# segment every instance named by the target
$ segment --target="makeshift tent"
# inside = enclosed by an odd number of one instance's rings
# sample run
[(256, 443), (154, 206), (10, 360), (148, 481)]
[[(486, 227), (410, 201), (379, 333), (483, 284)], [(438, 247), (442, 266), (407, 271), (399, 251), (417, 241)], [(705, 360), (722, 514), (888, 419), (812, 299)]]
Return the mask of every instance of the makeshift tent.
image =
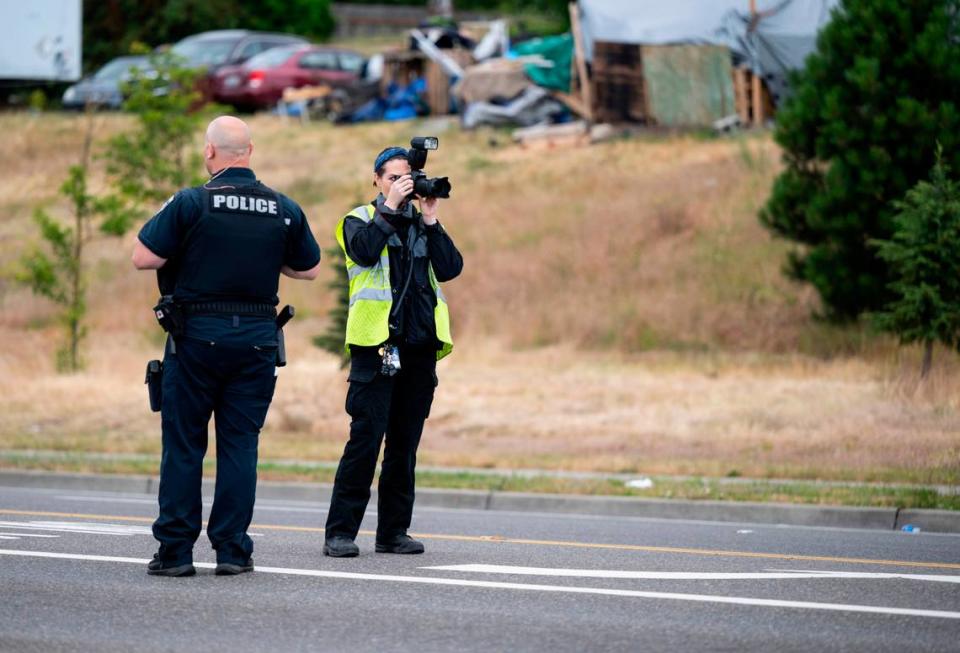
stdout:
[[(578, 0), (586, 59), (592, 60), (594, 42), (601, 41), (650, 45), (687, 43), (723, 45), (729, 47), (733, 54), (766, 81), (775, 99), (785, 94), (787, 73), (802, 66), (805, 58), (815, 47), (817, 33), (829, 19), (831, 10), (839, 5), (839, 0), (756, 0), (756, 17), (751, 16), (749, 0), (672, 0), (666, 3), (659, 0)], [(754, 17), (757, 23), (751, 30)]]

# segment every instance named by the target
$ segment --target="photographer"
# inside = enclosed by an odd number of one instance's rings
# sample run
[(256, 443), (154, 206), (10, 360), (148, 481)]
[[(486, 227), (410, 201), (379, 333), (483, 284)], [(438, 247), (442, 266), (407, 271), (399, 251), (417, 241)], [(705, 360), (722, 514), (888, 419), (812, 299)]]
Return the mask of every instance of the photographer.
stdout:
[(414, 500), (414, 473), (417, 448), (433, 399), (436, 382), (436, 361), (450, 353), (452, 346), (448, 308), (439, 284), (459, 276), (463, 264), (461, 255), (438, 220), (438, 197), (418, 197), (420, 211), (412, 203), (415, 183), (410, 161), (425, 161), (425, 153), (392, 146), (379, 153), (374, 164), (374, 184), (381, 192), (375, 200), (350, 212), (337, 224), (336, 237), (346, 255), (350, 287), (350, 303), (346, 334), (351, 360), (346, 409), (351, 418), (350, 436), (337, 470), (326, 527), (324, 555), (351, 558), (360, 552), (354, 541), (367, 505), (381, 443), (386, 442), (378, 489), (377, 552), (411, 554), (424, 552), (423, 544), (407, 536)]

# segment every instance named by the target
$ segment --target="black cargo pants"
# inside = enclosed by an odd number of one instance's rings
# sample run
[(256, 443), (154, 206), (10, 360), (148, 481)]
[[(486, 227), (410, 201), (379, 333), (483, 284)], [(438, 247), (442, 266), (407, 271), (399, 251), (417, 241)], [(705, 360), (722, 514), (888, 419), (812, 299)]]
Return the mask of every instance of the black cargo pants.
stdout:
[(337, 470), (326, 526), (326, 537), (343, 536), (356, 538), (370, 495), (381, 444), (386, 441), (378, 488), (378, 516), (377, 539), (387, 539), (406, 532), (410, 525), (415, 494), (415, 476), (416, 454), (425, 421), (429, 415), (436, 385), (436, 349), (426, 347), (400, 347), (401, 370), (392, 377), (381, 374), (381, 357), (376, 347), (355, 347), (351, 348), (351, 367), (345, 411), (351, 416), (350, 436)]
[(168, 348), (164, 358), (162, 417), (162, 452), (159, 493), (159, 515), (153, 526), (153, 534), (160, 543), (159, 555), (166, 565), (175, 566), (192, 562), (192, 548), (202, 531), (201, 483), (210, 417), (215, 415), (217, 472), (214, 498), (207, 528), (207, 533), (219, 562), (243, 565), (253, 552), (253, 543), (247, 532), (254, 509), (258, 440), (276, 385), (277, 329), (273, 318), (216, 315), (188, 317), (184, 335), (177, 338), (175, 354)]

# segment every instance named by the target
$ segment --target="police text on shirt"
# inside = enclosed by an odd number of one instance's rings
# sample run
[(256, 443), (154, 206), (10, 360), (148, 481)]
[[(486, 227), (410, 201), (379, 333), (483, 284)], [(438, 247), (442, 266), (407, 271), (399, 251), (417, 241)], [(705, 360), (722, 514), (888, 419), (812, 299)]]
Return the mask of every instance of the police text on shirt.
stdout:
[(251, 212), (274, 215), (278, 214), (277, 201), (259, 197), (254, 197), (242, 195), (226, 194), (212, 194), (212, 204), (214, 210), (223, 210)]

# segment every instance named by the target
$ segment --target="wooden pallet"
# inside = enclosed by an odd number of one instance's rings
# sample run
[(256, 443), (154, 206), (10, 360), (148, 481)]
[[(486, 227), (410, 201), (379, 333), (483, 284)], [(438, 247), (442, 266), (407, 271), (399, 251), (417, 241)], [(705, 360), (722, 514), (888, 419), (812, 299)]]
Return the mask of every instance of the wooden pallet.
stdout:
[[(451, 96), (450, 89), (451, 79), (440, 64), (428, 59), (425, 63), (425, 72), (427, 87), (427, 102), (430, 108), (431, 115), (446, 115), (450, 113)], [(468, 50), (457, 48), (442, 51), (464, 68), (474, 63), (472, 55)]]
[(775, 110), (771, 95), (762, 79), (747, 68), (739, 67), (733, 69), (734, 94), (737, 113), (743, 126), (753, 125), (762, 126), (765, 121), (773, 116)]
[(591, 93), (593, 101), (593, 111), (595, 119), (600, 122), (645, 122), (647, 118), (646, 96), (643, 77), (634, 74), (612, 73), (607, 72), (603, 74), (595, 74), (591, 80)]
[(635, 75), (642, 78), (642, 61), (641, 46), (636, 44), (630, 44), (596, 41), (594, 45), (592, 66), (594, 74), (599, 75), (611, 74), (626, 75)]
[(641, 45), (596, 41), (593, 48), (592, 73), (590, 79), (591, 112), (595, 121), (616, 123), (631, 122), (645, 122), (647, 117), (645, 85), (643, 71)]

